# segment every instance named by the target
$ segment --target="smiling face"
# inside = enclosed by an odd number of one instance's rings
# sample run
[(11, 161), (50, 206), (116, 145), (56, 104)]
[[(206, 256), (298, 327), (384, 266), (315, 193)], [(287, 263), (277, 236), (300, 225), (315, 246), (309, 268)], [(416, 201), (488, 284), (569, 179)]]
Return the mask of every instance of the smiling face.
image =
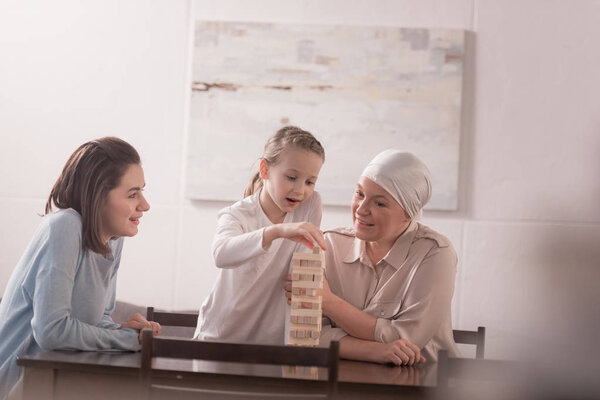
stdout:
[(127, 169), (121, 180), (120, 185), (110, 191), (107, 196), (103, 209), (102, 238), (107, 241), (114, 237), (129, 236), (137, 235), (139, 222), (144, 212), (148, 211), (150, 207), (143, 194), (143, 190), (145, 183), (143, 171), (141, 166), (137, 164), (132, 164)]
[(353, 222), (357, 237), (368, 242), (380, 242), (391, 246), (395, 241), (406, 229), (410, 225), (411, 220), (402, 208), (386, 190), (368, 178), (360, 177), (356, 186), (351, 207)]
[(296, 209), (301, 202), (306, 200), (312, 195), (323, 161), (321, 156), (312, 151), (292, 147), (283, 151), (280, 156), (280, 160), (277, 164), (269, 166), (265, 160), (261, 160), (260, 169), (260, 174), (263, 181), (263, 189), (260, 194), (260, 203), (267, 217), (274, 223), (281, 223), (286, 214)]

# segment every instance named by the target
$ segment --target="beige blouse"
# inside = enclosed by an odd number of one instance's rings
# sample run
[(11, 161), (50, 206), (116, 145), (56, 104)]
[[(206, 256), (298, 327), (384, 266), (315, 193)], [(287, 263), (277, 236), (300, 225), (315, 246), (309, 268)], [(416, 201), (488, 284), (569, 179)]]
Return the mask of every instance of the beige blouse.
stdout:
[[(325, 232), (327, 243), (326, 277), (332, 292), (357, 308), (378, 319), (373, 340), (384, 343), (405, 338), (416, 344), (428, 361), (436, 361), (438, 349), (448, 349), (451, 356), (458, 356), (459, 352), (453, 339), (451, 319), (451, 304), (454, 288), (457, 260), (457, 255), (452, 245), (446, 237), (425, 226), (413, 221), (404, 233), (398, 238), (390, 251), (374, 268), (366, 252), (364, 241), (355, 237), (353, 229), (342, 228)], [(339, 340), (348, 334), (325, 317), (321, 337), (321, 345), (327, 345), (330, 340)]]

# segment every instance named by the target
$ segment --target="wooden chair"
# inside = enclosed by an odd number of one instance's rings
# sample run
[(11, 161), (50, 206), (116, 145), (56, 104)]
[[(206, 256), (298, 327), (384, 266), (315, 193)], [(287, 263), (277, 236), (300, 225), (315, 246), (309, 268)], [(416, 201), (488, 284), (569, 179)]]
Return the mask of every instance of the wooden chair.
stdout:
[(146, 320), (158, 322), (161, 325), (167, 326), (190, 327), (196, 327), (199, 315), (196, 313), (181, 313), (169, 312), (155, 311), (153, 307), (147, 307), (146, 316)]
[(152, 360), (159, 357), (194, 360), (202, 360), (254, 364), (269, 364), (295, 366), (311, 366), (326, 367), (328, 371), (328, 378), (325, 390), (317, 394), (299, 394), (295, 396), (286, 392), (276, 393), (269, 391), (260, 392), (230, 388), (226, 390), (204, 389), (182, 384), (169, 384), (167, 390), (178, 395), (183, 392), (191, 393), (195, 396), (208, 395), (212, 397), (237, 398), (241, 399), (252, 398), (333, 398), (337, 392), (339, 351), (339, 342), (335, 341), (331, 343), (329, 348), (265, 345), (215, 342), (165, 337), (153, 337), (151, 329), (144, 329), (142, 334), (141, 379), (142, 391), (149, 399), (155, 389), (160, 390), (165, 397), (165, 386), (153, 383), (153, 371)]
[(485, 343), (485, 335), (486, 331), (485, 327), (480, 327), (475, 331), (453, 330), (454, 341), (457, 343), (466, 344), (474, 344), (476, 347), (476, 359), (484, 359)]

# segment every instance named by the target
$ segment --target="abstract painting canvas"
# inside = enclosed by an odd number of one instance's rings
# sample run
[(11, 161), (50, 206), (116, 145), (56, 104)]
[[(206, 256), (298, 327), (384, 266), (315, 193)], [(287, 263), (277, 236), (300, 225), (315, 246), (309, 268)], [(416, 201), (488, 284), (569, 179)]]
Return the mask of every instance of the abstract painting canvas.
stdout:
[(461, 101), (464, 49), (464, 31), (383, 27), (306, 25), (196, 21), (195, 32), (193, 70), (186, 183), (187, 198), (232, 201), (239, 200), (269, 137), (282, 126), (295, 125), (313, 133), (325, 147), (326, 157), (317, 185), (325, 204), (349, 205), (357, 178), (367, 162), (380, 151), (390, 148), (413, 152), (429, 166), (432, 174), (433, 195), (427, 209), (457, 210)]

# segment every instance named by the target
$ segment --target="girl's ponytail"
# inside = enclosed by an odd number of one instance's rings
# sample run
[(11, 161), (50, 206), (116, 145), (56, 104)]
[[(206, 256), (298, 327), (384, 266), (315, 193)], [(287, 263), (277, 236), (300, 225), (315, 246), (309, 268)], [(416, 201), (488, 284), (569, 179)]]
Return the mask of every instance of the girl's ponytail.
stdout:
[(262, 179), (259, 172), (256, 172), (254, 176), (250, 179), (249, 183), (245, 190), (244, 194), (244, 198), (252, 195), (258, 190), (262, 187), (263, 184)]

